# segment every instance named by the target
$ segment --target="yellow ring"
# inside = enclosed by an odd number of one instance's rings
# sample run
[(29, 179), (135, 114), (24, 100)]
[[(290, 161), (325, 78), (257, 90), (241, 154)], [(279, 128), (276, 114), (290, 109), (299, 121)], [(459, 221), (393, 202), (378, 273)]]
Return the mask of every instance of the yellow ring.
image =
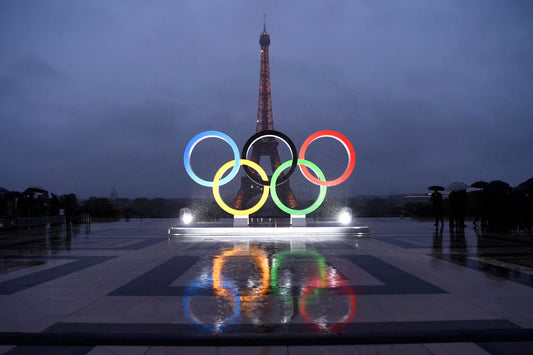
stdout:
[[(225, 204), (220, 195), (219, 188), (219, 181), (224, 173), (235, 164), (235, 160), (232, 160), (223, 165), (217, 172), (213, 180), (213, 186), (212, 186), (214, 198), (220, 208), (229, 213), (235, 215), (248, 215), (253, 213), (257, 211), (265, 204), (267, 199), (268, 199), (270, 188), (269, 186), (263, 186), (263, 192), (261, 197), (257, 204), (250, 208), (245, 210), (236, 210)], [(244, 159), (240, 159), (240, 164), (249, 166), (258, 172), (260, 176), (264, 181), (268, 181), (268, 177), (265, 171), (256, 163), (250, 160)]]

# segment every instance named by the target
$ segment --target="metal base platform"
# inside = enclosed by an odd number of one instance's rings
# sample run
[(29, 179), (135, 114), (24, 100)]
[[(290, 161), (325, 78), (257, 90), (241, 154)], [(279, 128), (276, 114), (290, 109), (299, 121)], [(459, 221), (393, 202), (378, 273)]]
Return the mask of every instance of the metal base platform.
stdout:
[(240, 237), (258, 239), (295, 238), (303, 238), (336, 237), (340, 238), (357, 237), (370, 237), (370, 230), (368, 226), (327, 226), (305, 227), (222, 227), (218, 226), (208, 227), (190, 227), (180, 226), (169, 228), (168, 233), (169, 237), (233, 237), (238, 238)]

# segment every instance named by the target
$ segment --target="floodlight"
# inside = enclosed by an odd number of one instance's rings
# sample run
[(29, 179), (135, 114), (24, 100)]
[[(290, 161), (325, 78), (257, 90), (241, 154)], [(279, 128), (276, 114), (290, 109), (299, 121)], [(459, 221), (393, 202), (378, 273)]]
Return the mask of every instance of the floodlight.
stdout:
[(337, 217), (338, 222), (339, 222), (342, 224), (347, 225), (351, 223), (352, 219), (352, 211), (350, 208), (346, 207), (345, 207), (341, 209), (340, 212)]

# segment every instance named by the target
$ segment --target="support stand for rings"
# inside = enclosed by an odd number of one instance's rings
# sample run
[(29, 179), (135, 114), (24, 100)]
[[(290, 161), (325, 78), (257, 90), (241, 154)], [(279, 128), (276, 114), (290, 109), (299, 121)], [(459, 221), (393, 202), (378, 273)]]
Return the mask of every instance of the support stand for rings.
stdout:
[(290, 223), (291, 227), (306, 227), (306, 215), (292, 215), (291, 213), (290, 218)]
[(248, 227), (249, 225), (249, 215), (234, 215), (233, 222), (233, 227)]

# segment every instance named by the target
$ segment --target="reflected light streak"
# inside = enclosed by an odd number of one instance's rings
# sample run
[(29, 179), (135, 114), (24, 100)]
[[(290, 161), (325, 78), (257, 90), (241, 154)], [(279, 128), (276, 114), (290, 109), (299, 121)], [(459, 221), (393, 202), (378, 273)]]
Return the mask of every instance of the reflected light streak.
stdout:
[(306, 250), (287, 250), (275, 255), (272, 262), (272, 268), (270, 280), (270, 284), (274, 290), (278, 290), (278, 269), (282, 266), (284, 262), (288, 260), (291, 256), (300, 255), (310, 256), (316, 262), (321, 274), (321, 280), (326, 283), (327, 277), (327, 267), (326, 262), (324, 256), (313, 250)]
[(225, 324), (230, 324), (240, 316), (241, 303), (239, 297), (237, 297), (238, 293), (238, 289), (232, 284), (226, 282), (226, 291), (229, 297), (224, 297), (232, 304), (233, 312), (229, 317), (224, 318), (220, 317), (214, 321), (214, 324), (208, 324), (199, 319), (193, 312), (191, 308), (191, 298), (199, 291), (206, 291), (211, 289), (213, 281), (207, 274), (203, 274), (191, 281), (185, 292), (186, 295), (184, 299), (184, 313), (191, 323), (196, 324), (208, 332), (213, 332), (211, 331), (219, 332)]
[[(184, 301), (184, 313), (191, 323), (199, 325), (205, 330), (219, 333), (225, 325), (233, 323), (242, 316), (241, 309), (246, 317), (254, 324), (261, 324), (262, 306), (274, 301), (280, 301), (282, 314), (281, 323), (286, 324), (299, 314), (303, 317), (304, 321), (317, 327), (321, 331), (336, 331), (355, 317), (357, 308), (356, 297), (353, 289), (346, 285), (346, 281), (334, 267), (327, 265), (326, 258), (315, 250), (305, 249), (287, 249), (272, 256), (270, 268), (268, 253), (260, 247), (248, 244), (244, 245), (236, 245), (233, 249), (223, 250), (213, 258), (211, 273), (204, 273), (192, 281), (186, 290)], [(198, 303), (197, 307), (204, 307), (201, 312), (202, 318), (195, 315), (191, 306), (191, 301), (195, 295), (209, 294), (212, 289), (216, 297), (222, 298), (223, 302), (216, 301), (204, 306)], [(251, 265), (255, 268), (250, 279), (246, 267)], [(298, 276), (297, 270), (303, 270), (305, 274)], [(213, 313), (205, 312), (211, 307), (215, 308)], [(337, 319), (328, 321), (328, 316)], [(237, 273), (232, 275), (232, 270)]]
[(310, 303), (318, 304), (319, 298), (325, 290), (321, 289), (311, 289), (310, 287), (306, 288), (303, 295), (300, 297), (299, 302), (300, 307), (299, 310), (301, 315), (307, 322), (316, 324), (321, 330), (327, 330), (336, 331), (344, 324), (348, 323), (355, 317), (357, 308), (356, 303), (356, 296), (351, 288), (345, 286), (340, 288), (345, 290), (349, 297), (349, 311), (342, 317), (338, 320), (328, 322), (325, 315), (315, 318), (311, 317), (307, 311), (308, 298)]
[(222, 272), (223, 267), (229, 258), (237, 256), (244, 256), (248, 257), (254, 261), (256, 266), (261, 270), (261, 280), (259, 285), (254, 287), (250, 287), (244, 292), (239, 291), (237, 295), (240, 300), (243, 304), (243, 308), (249, 307), (252, 301), (257, 301), (261, 296), (266, 294), (268, 290), (270, 277), (270, 269), (267, 254), (261, 249), (255, 246), (250, 246), (248, 247), (237, 247), (231, 250), (228, 250), (217, 256), (213, 260), (212, 278), (213, 282), (213, 287), (217, 295), (225, 297), (232, 297), (233, 295), (229, 293), (226, 285), (228, 281), (223, 277)]

